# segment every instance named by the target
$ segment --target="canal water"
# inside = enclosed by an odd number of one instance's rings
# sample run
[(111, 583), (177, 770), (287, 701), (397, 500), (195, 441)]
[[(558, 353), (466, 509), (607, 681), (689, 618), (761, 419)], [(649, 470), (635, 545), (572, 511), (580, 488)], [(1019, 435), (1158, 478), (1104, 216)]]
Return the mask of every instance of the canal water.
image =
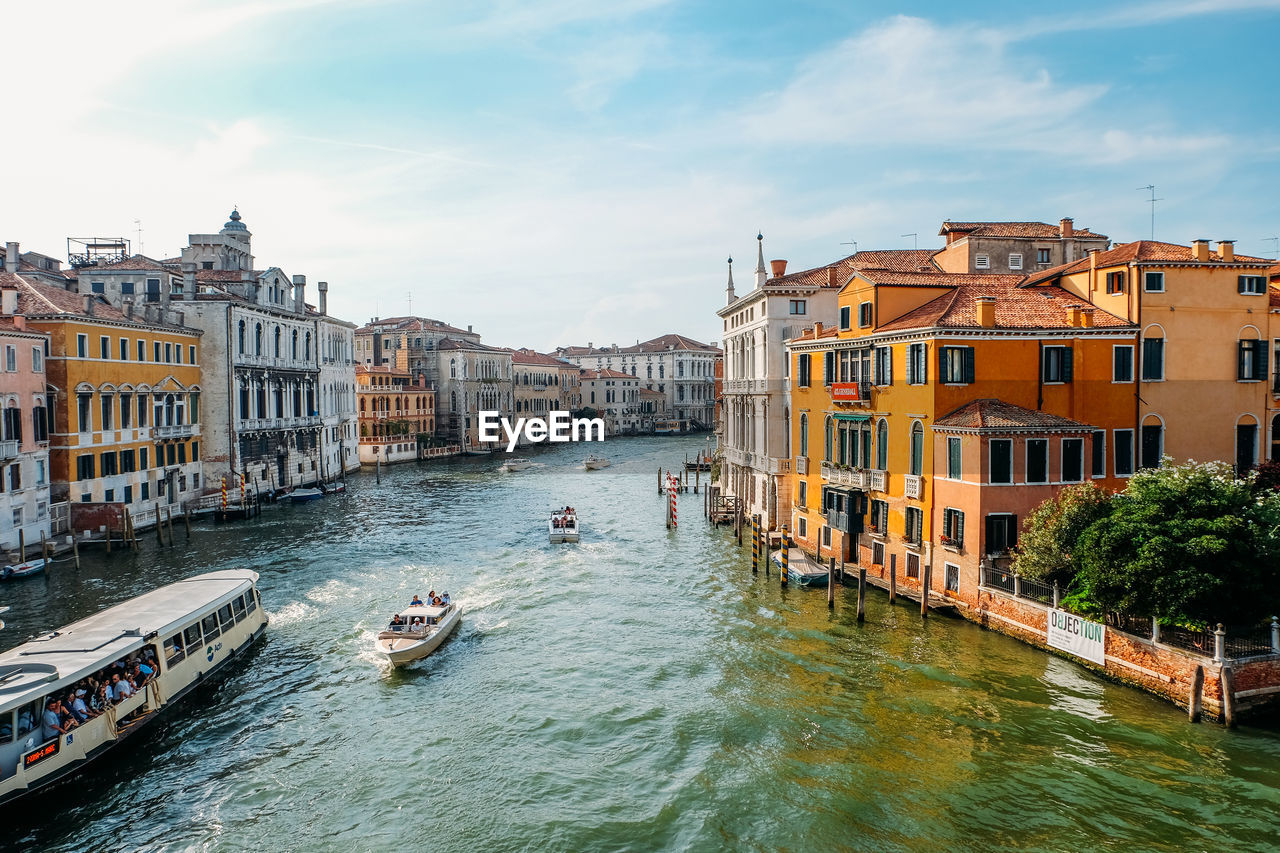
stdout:
[[(149, 536), (140, 554), (89, 554), (80, 570), (61, 562), (43, 578), (0, 586), (0, 603), (12, 606), (0, 641), (5, 647), (173, 579), (220, 568), (254, 568), (271, 621), (265, 641), (223, 678), (96, 769), (7, 813), (0, 848), (29, 851), (168, 850), (338, 851), (443, 850), (1274, 850), (1280, 825), (1280, 734), (1270, 729), (1191, 726), (1175, 708), (1010, 639), (950, 617), (928, 619), (872, 590), (865, 624), (854, 622), (853, 595), (842, 591), (833, 614), (822, 591), (780, 588), (776, 576), (752, 575), (749, 548), (702, 521), (702, 494), (680, 497), (680, 530), (666, 531), (655, 473), (706, 446), (706, 438), (613, 440), (605, 446), (611, 469), (582, 471), (583, 447), (559, 445), (530, 455), (540, 466), (515, 474), (497, 474), (499, 459), (465, 458), (356, 476), (346, 497), (269, 509), (257, 521), (176, 531), (177, 548), (159, 550)], [(449, 591), (466, 609), (460, 630), (429, 660), (392, 673), (374, 655), (374, 635), (391, 613), (428, 590)], [(576, 506), (585, 525), (580, 545), (549, 546), (545, 521), (551, 507)]]

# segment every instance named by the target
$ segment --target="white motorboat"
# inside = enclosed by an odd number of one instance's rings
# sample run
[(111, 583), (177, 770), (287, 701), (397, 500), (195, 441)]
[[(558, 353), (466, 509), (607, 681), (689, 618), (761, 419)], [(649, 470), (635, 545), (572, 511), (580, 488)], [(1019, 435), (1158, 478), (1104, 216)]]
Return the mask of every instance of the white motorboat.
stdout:
[(0, 569), (0, 580), (18, 579), (32, 576), (43, 571), (47, 563), (43, 557), (14, 565), (6, 566)]
[(607, 458), (597, 456), (593, 454), (587, 457), (584, 461), (584, 468), (587, 470), (599, 470), (610, 466), (611, 462)]
[(407, 607), (393, 618), (386, 629), (379, 633), (377, 641), (378, 650), (387, 657), (393, 667), (424, 658), (434, 652), (455, 628), (461, 618), (462, 610), (460, 605), (452, 602), (442, 606), (418, 605)]
[(312, 487), (304, 488), (300, 487), (295, 489), (288, 494), (289, 499), (295, 503), (312, 501), (321, 499), (325, 496), (325, 492), (316, 487)]
[(508, 473), (520, 471), (533, 467), (534, 462), (524, 459), (517, 459), (513, 458), (506, 461), (499, 469), (501, 472)]
[(573, 543), (579, 542), (579, 527), (576, 512), (569, 508), (552, 512), (548, 523), (549, 535), (550, 544)]

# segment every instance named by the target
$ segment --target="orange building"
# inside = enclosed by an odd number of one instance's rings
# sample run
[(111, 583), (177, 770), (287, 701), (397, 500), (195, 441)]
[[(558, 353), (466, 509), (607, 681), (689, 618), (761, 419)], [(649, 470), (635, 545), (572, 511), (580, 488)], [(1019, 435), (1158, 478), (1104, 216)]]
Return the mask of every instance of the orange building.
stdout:
[(435, 391), (421, 379), (414, 380), (408, 370), (396, 367), (357, 364), (355, 368), (359, 426), (359, 451), (361, 464), (391, 463), (417, 459), (435, 432)]
[(796, 470), (791, 532), (796, 542), (810, 552), (858, 563), (886, 576), (893, 569), (903, 585), (920, 584), (922, 566), (933, 565), (933, 589), (976, 601), (980, 567), (1006, 561), (1024, 514), (1064, 483), (1092, 481), (1113, 489), (1122, 485), (1106, 463), (1104, 435), (1132, 424), (1133, 381), (1113, 381), (1117, 351), (1134, 348), (1137, 327), (1058, 286), (1024, 287), (1024, 276), (858, 269), (839, 291), (839, 328), (816, 325), (789, 343), (791, 428)]

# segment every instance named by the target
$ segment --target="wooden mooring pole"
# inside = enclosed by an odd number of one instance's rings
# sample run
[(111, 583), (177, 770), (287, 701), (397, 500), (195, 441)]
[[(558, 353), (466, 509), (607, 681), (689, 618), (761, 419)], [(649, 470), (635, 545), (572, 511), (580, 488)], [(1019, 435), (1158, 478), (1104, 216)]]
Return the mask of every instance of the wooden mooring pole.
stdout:
[(1237, 725), (1236, 714), (1236, 707), (1234, 685), (1234, 675), (1231, 666), (1224, 666), (1221, 671), (1220, 677), (1222, 696), (1223, 723), (1229, 728), (1233, 728)]
[(1191, 723), (1200, 723), (1202, 714), (1202, 700), (1204, 677), (1204, 669), (1202, 665), (1197, 665), (1193, 677), (1189, 692), (1188, 703), (1188, 715)]
[(184, 504), (183, 511), (183, 518), (184, 520), (187, 539), (189, 539), (191, 535), (191, 527), (189, 506)]
[(893, 553), (890, 557), (890, 572), (889, 601), (891, 605), (896, 601), (896, 575), (897, 555)]
[(835, 574), (836, 558), (832, 555), (829, 560), (828, 594), (827, 601), (829, 609), (833, 609), (835, 604)]
[(74, 561), (77, 571), (80, 567), (80, 561), (78, 549), (78, 541), (73, 533), (70, 534)]
[(18, 563), (23, 563), (26, 559), (26, 552), (25, 533), (23, 529), (19, 528), (18, 533), (19, 545), (19, 549)]
[(664, 493), (663, 484), (662, 467), (659, 465), (657, 475), (657, 484), (658, 494), (661, 495)]
[(865, 567), (860, 566), (859, 571), (857, 601), (857, 621), (862, 622), (865, 618), (865, 600), (866, 578), (866, 571)]
[(931, 584), (931, 572), (932, 568), (931, 563), (926, 563), (923, 568), (923, 572), (921, 596), (921, 618), (927, 618), (929, 605), (929, 595)]
[(41, 534), (41, 558), (47, 560), (51, 556), (46, 534), (42, 529)]

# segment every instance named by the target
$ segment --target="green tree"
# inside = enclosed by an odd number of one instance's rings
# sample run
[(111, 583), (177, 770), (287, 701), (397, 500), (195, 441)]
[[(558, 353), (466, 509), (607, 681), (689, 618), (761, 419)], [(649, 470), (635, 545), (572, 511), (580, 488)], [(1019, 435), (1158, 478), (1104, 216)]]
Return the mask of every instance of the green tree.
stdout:
[(1237, 480), (1228, 464), (1216, 463), (1190, 463), (1141, 471), (1132, 478), (1125, 492), (1112, 498), (1111, 513), (1091, 523), (1076, 542), (1076, 552), (1083, 597), (1106, 611), (1155, 616), (1165, 622), (1242, 624), (1257, 621), (1275, 609), (1274, 592), (1280, 569), (1280, 493), (1256, 494), (1251, 477)]
[(1077, 540), (1086, 529), (1110, 513), (1112, 497), (1108, 492), (1092, 484), (1083, 484), (1062, 489), (1056, 496), (1045, 501), (1028, 516), (1013, 567), (1021, 575), (1047, 583), (1058, 582), (1064, 589), (1070, 587), (1079, 570), (1079, 560), (1075, 558)]

